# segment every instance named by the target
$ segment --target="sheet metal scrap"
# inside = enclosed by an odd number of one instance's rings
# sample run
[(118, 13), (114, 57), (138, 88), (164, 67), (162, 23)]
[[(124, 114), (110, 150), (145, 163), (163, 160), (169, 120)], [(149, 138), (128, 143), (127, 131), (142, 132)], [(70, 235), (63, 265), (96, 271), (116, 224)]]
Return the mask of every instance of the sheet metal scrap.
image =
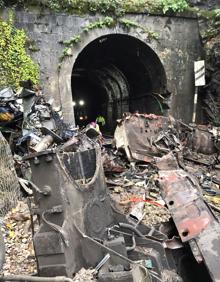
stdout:
[(40, 152), (45, 150), (49, 148), (53, 148), (62, 143), (69, 140), (69, 143), (64, 146), (63, 150), (68, 150), (70, 146), (75, 144), (75, 140), (71, 140), (77, 133), (77, 129), (71, 125), (68, 125), (64, 123), (60, 114), (53, 106), (53, 100), (46, 101), (42, 95), (38, 95), (33, 91), (24, 87), (20, 95), (22, 99), (24, 114), (23, 122), (22, 127), (22, 137), (17, 140), (17, 151), (22, 155), (26, 153), (35, 152)]
[(171, 117), (157, 116), (153, 114), (128, 114), (119, 122), (115, 132), (116, 147), (119, 149), (124, 149), (129, 160), (130, 161), (136, 161), (138, 160), (147, 162), (151, 162), (155, 156), (162, 156), (167, 153), (171, 150), (176, 148), (180, 148), (181, 146), (177, 137), (178, 136), (177, 127), (177, 122)]
[(204, 262), (214, 282), (215, 281), (220, 281), (220, 274), (219, 270), (220, 260), (220, 225), (219, 223), (203, 199), (199, 184), (193, 176), (176, 166), (175, 158), (170, 153), (169, 157), (165, 155), (165, 158), (169, 158), (169, 162), (173, 161), (173, 168), (168, 168), (163, 160), (158, 158), (156, 161), (159, 169), (159, 184), (161, 188), (163, 197), (170, 211), (182, 242), (189, 242), (193, 253), (198, 263)]

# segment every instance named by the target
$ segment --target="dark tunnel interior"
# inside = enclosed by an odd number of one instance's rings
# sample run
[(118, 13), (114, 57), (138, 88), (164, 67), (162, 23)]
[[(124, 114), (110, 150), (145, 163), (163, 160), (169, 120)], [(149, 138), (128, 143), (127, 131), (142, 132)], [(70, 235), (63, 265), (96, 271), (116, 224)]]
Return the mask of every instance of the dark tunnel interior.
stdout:
[(116, 120), (121, 118), (124, 112), (131, 112), (164, 114), (166, 106), (163, 100), (167, 93), (166, 86), (166, 75), (162, 64), (155, 52), (149, 46), (138, 39), (127, 35), (117, 34), (100, 37), (88, 44), (78, 56), (75, 62), (72, 73), (72, 90), (74, 111), (77, 125), (82, 126), (96, 120), (97, 116), (103, 116), (106, 124), (102, 127), (102, 131), (111, 132), (115, 129)]

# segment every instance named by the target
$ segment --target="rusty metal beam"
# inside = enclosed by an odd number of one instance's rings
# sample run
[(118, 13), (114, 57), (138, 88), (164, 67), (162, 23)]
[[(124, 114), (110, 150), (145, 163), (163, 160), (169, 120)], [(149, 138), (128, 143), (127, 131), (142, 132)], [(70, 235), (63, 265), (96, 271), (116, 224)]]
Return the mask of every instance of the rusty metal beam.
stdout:
[[(177, 167), (175, 157), (171, 154), (170, 154), (160, 159), (158, 158), (156, 162), (159, 169), (159, 183), (162, 195), (171, 214), (182, 242), (189, 243), (194, 256), (198, 263), (204, 262), (208, 270), (213, 281), (220, 282), (220, 273), (219, 269), (220, 263), (220, 225), (211, 210), (206, 203), (203, 198), (199, 184), (195, 178), (192, 175)], [(169, 159), (169, 163), (173, 162), (173, 166), (170, 170), (163, 158)]]

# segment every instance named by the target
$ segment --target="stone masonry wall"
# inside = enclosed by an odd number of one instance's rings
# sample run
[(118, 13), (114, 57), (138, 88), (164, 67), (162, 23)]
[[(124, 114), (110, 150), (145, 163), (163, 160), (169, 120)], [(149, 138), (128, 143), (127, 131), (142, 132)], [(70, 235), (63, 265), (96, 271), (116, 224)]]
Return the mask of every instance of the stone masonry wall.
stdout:
[[(73, 113), (71, 101), (72, 100), (71, 91), (71, 71), (75, 60), (84, 47), (96, 38), (108, 34), (121, 33), (130, 35), (145, 41), (143, 33), (137, 28), (133, 28), (129, 30), (125, 30), (121, 27), (117, 26), (112, 29), (100, 29), (90, 31), (72, 50), (73, 56), (66, 59), (61, 67), (60, 73), (58, 73), (58, 68), (59, 58), (62, 54), (64, 47), (60, 42), (68, 40), (73, 36), (79, 33), (85, 25), (102, 17), (89, 15), (85, 16), (58, 14), (52, 13), (48, 11), (40, 12), (37, 10), (28, 11), (18, 10), (15, 13), (15, 23), (16, 27), (25, 29), (29, 37), (34, 43), (38, 50), (30, 53), (34, 60), (40, 65), (41, 75), (41, 85), (46, 96), (50, 97), (54, 97), (56, 106), (61, 105), (63, 109), (65, 118), (69, 122), (72, 118)], [(124, 17), (149, 28), (151, 30), (158, 33), (159, 39), (147, 43), (156, 53), (160, 59), (164, 67), (167, 78), (167, 88), (172, 94), (170, 113), (177, 118), (181, 118), (186, 122), (191, 120), (193, 105), (194, 84), (193, 65), (193, 61), (202, 58), (202, 51), (199, 34), (197, 18), (189, 16), (175, 17), (138, 14), (129, 14)], [(5, 10), (2, 15), (7, 18), (7, 10)]]

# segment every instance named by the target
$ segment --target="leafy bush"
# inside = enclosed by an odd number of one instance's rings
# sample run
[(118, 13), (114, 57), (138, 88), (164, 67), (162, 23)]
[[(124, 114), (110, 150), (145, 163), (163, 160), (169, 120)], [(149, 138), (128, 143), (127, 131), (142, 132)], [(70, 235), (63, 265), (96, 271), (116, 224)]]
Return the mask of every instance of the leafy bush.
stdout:
[(30, 79), (35, 85), (38, 81), (39, 75), (38, 65), (34, 63), (29, 55), (27, 55), (25, 48), (27, 36), (23, 30), (16, 29), (13, 25), (13, 17), (11, 13), (8, 20), (4, 21), (0, 20), (0, 78), (1, 76), (0, 84), (0, 88), (7, 86), (10, 86), (16, 89), (19, 87), (19, 82), (22, 80), (26, 80)]
[(187, 9), (188, 8), (188, 4), (186, 0), (163, 0), (159, 1), (161, 2), (162, 9), (165, 14), (167, 11), (180, 12), (181, 12)]
[(218, 18), (220, 18), (220, 9), (216, 9), (215, 11), (217, 19)]
[[(23, 5), (37, 5), (35, 6), (43, 5), (55, 11), (62, 11), (72, 13), (83, 14), (91, 12), (92, 13), (110, 14), (113, 15), (120, 16), (126, 13), (133, 12), (165, 12), (169, 11), (180, 12), (185, 10), (188, 6), (187, 0), (62, 0), (40, 0), (42, 1), (34, 0), (13, 0), (13, 5)], [(5, 0), (0, 0), (0, 4), (2, 2), (9, 3)]]

